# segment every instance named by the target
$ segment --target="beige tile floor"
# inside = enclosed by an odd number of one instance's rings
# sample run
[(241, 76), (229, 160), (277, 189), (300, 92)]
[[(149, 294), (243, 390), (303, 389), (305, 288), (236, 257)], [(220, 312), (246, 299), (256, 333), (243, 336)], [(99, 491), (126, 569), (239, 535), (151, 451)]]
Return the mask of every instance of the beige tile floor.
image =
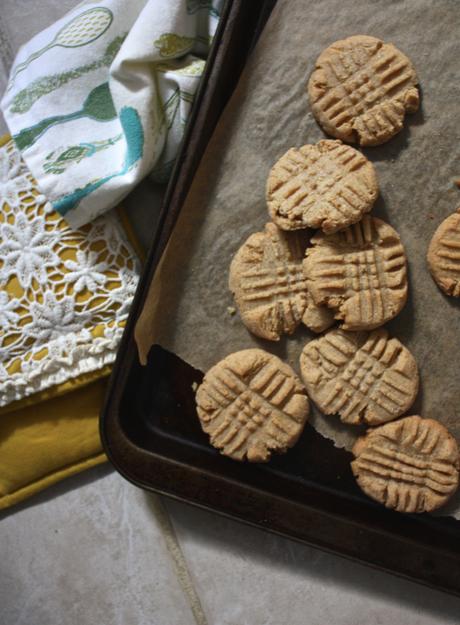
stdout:
[(0, 625), (285, 625), (444, 625), (460, 623), (460, 600), (299, 544), (139, 490), (124, 480), (107, 465), (69, 479), (10, 511), (0, 514)]
[[(0, 514), (0, 625), (285, 625), (439, 625), (460, 623), (460, 600), (319, 551), (172, 501), (142, 492), (127, 482), (106, 465), (69, 479), (10, 511)], [(0, 41), (7, 39), (7, 44), (0, 45), (0, 90), (9, 63), (20, 44), (76, 3), (70, 0), (0, 0)], [(161, 191), (145, 182), (127, 201), (143, 241), (147, 245), (155, 224)]]

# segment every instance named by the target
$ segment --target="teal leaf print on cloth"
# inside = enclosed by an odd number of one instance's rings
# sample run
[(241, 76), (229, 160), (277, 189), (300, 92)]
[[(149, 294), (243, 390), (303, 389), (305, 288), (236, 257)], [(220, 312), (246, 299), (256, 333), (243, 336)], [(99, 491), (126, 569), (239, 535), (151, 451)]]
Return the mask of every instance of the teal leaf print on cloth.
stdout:
[(70, 166), (78, 163), (85, 158), (90, 158), (95, 154), (112, 146), (124, 137), (122, 133), (113, 137), (104, 140), (91, 142), (83, 142), (79, 144), (65, 148), (58, 148), (46, 156), (46, 161), (43, 166), (44, 172), (55, 174), (63, 174)]
[(126, 32), (125, 34), (115, 37), (107, 46), (103, 55), (98, 59), (88, 64), (80, 66), (62, 73), (38, 78), (25, 88), (18, 92), (12, 100), (11, 111), (13, 113), (22, 114), (27, 112), (33, 105), (37, 101), (44, 96), (60, 88), (69, 82), (97, 69), (110, 66), (126, 37)]
[(108, 83), (103, 83), (92, 90), (85, 100), (81, 109), (69, 114), (46, 118), (34, 126), (24, 129), (19, 134), (12, 136), (19, 150), (23, 150), (29, 147), (44, 133), (51, 127), (55, 125), (84, 117), (88, 117), (98, 121), (108, 121), (116, 118), (116, 111), (113, 102)]
[(67, 48), (76, 48), (90, 44), (104, 34), (110, 26), (113, 19), (113, 15), (111, 11), (104, 7), (95, 7), (80, 14), (72, 19), (57, 32), (53, 40), (47, 45), (29, 56), (27, 60), (17, 65), (13, 74), (10, 80), (9, 88), (11, 88), (18, 73), (26, 69), (30, 63), (55, 46), (59, 46)]
[(112, 179), (123, 175), (129, 171), (142, 157), (144, 144), (144, 133), (139, 115), (135, 109), (131, 107), (123, 107), (120, 112), (120, 121), (126, 141), (126, 149), (124, 163), (122, 169), (101, 179), (94, 180), (83, 187), (77, 189), (72, 193), (62, 197), (53, 203), (53, 208), (62, 215), (76, 208), (81, 200)]
[(120, 120), (124, 134), (126, 139), (127, 147), (124, 166), (122, 171), (115, 175), (121, 175), (126, 172), (142, 157), (144, 142), (144, 133), (139, 115), (135, 109), (131, 107), (123, 107), (120, 112)]

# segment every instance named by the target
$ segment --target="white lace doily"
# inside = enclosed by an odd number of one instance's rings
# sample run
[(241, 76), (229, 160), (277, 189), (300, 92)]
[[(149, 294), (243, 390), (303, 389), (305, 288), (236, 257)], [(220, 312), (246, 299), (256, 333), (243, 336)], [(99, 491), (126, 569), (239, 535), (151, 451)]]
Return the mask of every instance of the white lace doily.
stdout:
[(77, 230), (72, 230), (52, 208), (45, 196), (41, 194), (13, 142), (9, 141), (0, 148), (0, 407), (85, 373), (97, 370), (113, 362), (137, 283), (139, 272), (138, 261), (115, 214), (108, 214)]

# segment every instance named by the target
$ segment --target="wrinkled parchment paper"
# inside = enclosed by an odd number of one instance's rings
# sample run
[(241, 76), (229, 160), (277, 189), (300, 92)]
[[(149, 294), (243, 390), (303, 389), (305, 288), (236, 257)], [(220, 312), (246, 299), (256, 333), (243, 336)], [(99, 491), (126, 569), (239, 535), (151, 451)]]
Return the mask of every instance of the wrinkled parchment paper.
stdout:
[[(460, 10), (452, 0), (410, 0), (395, 2), (377, 2), (369, 0), (279, 0), (207, 149), (135, 330), (141, 359), (145, 359), (151, 344), (158, 343), (203, 372), (230, 352), (257, 346), (279, 355), (299, 371), (298, 360), (302, 346), (314, 336), (304, 327), (277, 343), (257, 339), (247, 331), (237, 315), (229, 312), (234, 304), (227, 285), (229, 265), (234, 253), (251, 233), (262, 229), (268, 218), (264, 197), (267, 175), (272, 165), (289, 147), (316, 142), (325, 136), (311, 115), (306, 92), (307, 81), (319, 53), (333, 41), (355, 34), (369, 34), (395, 44), (414, 62), (420, 81), (422, 96), (421, 110), (406, 117), (405, 129), (385, 145), (362, 150), (377, 168), (381, 194), (372, 212), (390, 223), (400, 234), (408, 256), (410, 293), (405, 309), (387, 326), (415, 355), (421, 372), (421, 390), (410, 412), (442, 421), (460, 441), (460, 301), (442, 295), (430, 277), (425, 260), (429, 241), (440, 221), (460, 206), (460, 191), (452, 183), (460, 173), (459, 151), (460, 105)], [(315, 408), (311, 420), (316, 430), (348, 450), (362, 430), (339, 424), (337, 418), (323, 416)], [(460, 512), (460, 496), (454, 508)]]

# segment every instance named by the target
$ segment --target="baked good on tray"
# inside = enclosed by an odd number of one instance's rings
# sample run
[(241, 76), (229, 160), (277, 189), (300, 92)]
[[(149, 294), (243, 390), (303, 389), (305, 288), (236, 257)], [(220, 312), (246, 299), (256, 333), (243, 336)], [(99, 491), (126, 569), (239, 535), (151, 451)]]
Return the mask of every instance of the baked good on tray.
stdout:
[(460, 297), (460, 207), (456, 212), (445, 219), (439, 226), (434, 234), (429, 246), (427, 258), (431, 274), (438, 285), (447, 295), (451, 295), (456, 297)]
[(267, 462), (273, 452), (282, 453), (295, 444), (303, 429), (309, 413), (309, 403), (304, 387), (292, 369), (275, 356), (260, 349), (253, 348), (230, 354), (211, 368), (206, 374), (196, 393), (197, 410), (202, 428), (210, 437), (210, 442), (225, 455), (237, 460), (247, 460), (253, 462)]
[(317, 306), (308, 291), (302, 268), (304, 253), (310, 237), (306, 232), (284, 232), (272, 223), (266, 223), (264, 231), (252, 234), (238, 250), (230, 266), (229, 287), (233, 293), (242, 321), (251, 332), (260, 337), (271, 340), (278, 340), (282, 334), (291, 334), (302, 321), (313, 330), (318, 332), (324, 330), (334, 322), (333, 315), (327, 307)]
[(406, 112), (413, 113), (418, 109), (419, 104), (418, 79), (411, 61), (391, 43), (385, 43), (378, 38), (362, 35), (356, 35), (333, 43), (319, 55), (308, 83), (308, 93), (311, 107), (316, 120), (327, 134), (350, 143), (358, 143), (363, 146), (377, 145), (386, 142), (402, 129)]
[(365, 436), (358, 439), (353, 449), (354, 459), (351, 464), (352, 470), (361, 489), (370, 497), (390, 508), (407, 513), (432, 511), (445, 504), (457, 489), (459, 480), (459, 450), (455, 440), (441, 423), (432, 419), (423, 419), (419, 416), (410, 416), (405, 418), (383, 425), (369, 431)]
[(324, 414), (338, 414), (342, 422), (355, 425), (363, 424), (378, 425), (394, 419), (405, 413), (412, 405), (417, 394), (419, 383), (419, 376), (416, 362), (410, 351), (395, 338), (390, 338), (386, 329), (380, 328), (371, 332), (348, 332), (338, 329), (330, 330), (322, 336), (306, 344), (300, 357), (301, 376), (310, 397)]
[(303, 228), (320, 228), (328, 234), (344, 228), (360, 220), (363, 214), (370, 211), (378, 195), (378, 183), (374, 166), (359, 151), (336, 140), (323, 140), (315, 144), (290, 149), (273, 165), (268, 178), (266, 192), (268, 210), (273, 221), (283, 230), (295, 230)]
[(334, 310), (335, 318), (342, 321), (342, 328), (349, 330), (372, 329), (385, 323), (397, 315), (404, 306), (407, 296), (407, 284), (406, 257), (399, 235), (391, 226), (379, 219), (366, 215), (360, 222), (342, 231), (329, 235), (318, 233), (311, 240), (312, 246), (308, 248), (303, 266), (308, 289), (317, 305), (325, 305)]
[[(406, 112), (415, 112), (419, 104), (418, 79), (410, 60), (394, 46), (373, 37), (358, 35), (334, 43), (320, 55), (307, 87), (313, 112), (322, 129), (336, 138), (287, 150), (271, 168), (266, 187), (266, 202), (272, 222), (248, 237), (235, 254), (230, 267), (229, 284), (244, 325), (259, 338), (278, 341), (284, 334), (292, 335), (301, 323), (322, 335), (306, 343), (299, 358), (302, 382), (288, 364), (258, 347), (231, 353), (207, 371), (196, 393), (197, 415), (212, 444), (224, 455), (238, 461), (267, 462), (273, 453), (283, 453), (298, 441), (309, 415), (309, 396), (323, 413), (336, 416), (345, 424), (374, 426), (354, 444), (351, 468), (359, 486), (369, 497), (398, 512), (429, 512), (445, 504), (456, 490), (459, 482), (459, 450), (455, 440), (440, 422), (415, 416), (404, 417), (415, 401), (419, 387), (418, 365), (410, 351), (381, 326), (395, 317), (406, 303), (408, 288), (406, 254), (397, 231), (380, 219), (369, 215), (379, 191), (375, 169), (362, 153), (341, 141), (368, 146), (382, 144), (402, 129)], [(428, 260), (435, 281), (449, 294), (460, 296), (460, 209), (439, 226), (430, 245)], [(338, 320), (341, 327), (327, 329)]]

